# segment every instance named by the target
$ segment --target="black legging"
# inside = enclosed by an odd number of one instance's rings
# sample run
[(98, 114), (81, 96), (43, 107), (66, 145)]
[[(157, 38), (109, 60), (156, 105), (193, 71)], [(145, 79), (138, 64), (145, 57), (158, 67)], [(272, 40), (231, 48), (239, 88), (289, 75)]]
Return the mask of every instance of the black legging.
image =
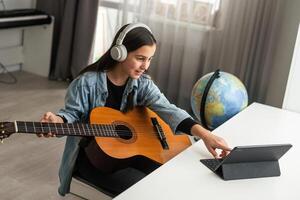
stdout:
[[(111, 173), (105, 173), (99, 170), (92, 165), (86, 155), (84, 150), (81, 148), (76, 162), (75, 169), (75, 175), (87, 181), (95, 186), (100, 188), (107, 192), (112, 197), (116, 196), (137, 182), (143, 178), (152, 171), (157, 168), (157, 165), (153, 165), (149, 164), (147, 166), (143, 165), (143, 168), (146, 170), (141, 169), (141, 165), (137, 166), (131, 166), (127, 168), (119, 170), (115, 172)], [(135, 164), (139, 162), (134, 162)]]

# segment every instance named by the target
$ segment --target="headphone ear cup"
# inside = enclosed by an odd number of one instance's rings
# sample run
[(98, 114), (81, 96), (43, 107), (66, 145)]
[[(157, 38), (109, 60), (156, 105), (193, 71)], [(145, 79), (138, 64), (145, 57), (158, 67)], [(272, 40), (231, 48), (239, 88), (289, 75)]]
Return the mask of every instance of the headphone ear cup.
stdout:
[(124, 61), (127, 57), (127, 50), (125, 46), (123, 45), (115, 45), (115, 46), (111, 48), (110, 53), (111, 57), (115, 60), (119, 62), (120, 62)]
[(120, 53), (120, 57), (119, 62), (120, 62), (124, 61), (127, 57), (127, 50), (125, 46), (123, 45), (119, 45)]
[(120, 51), (118, 47), (118, 45), (116, 45), (112, 47), (110, 51), (110, 54), (113, 59), (117, 61), (119, 60), (120, 56)]

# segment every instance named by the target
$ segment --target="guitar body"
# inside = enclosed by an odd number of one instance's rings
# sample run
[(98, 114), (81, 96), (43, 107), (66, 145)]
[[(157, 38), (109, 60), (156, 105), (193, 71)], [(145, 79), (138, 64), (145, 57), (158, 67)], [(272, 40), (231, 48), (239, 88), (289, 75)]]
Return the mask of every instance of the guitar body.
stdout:
[[(150, 109), (142, 107), (137, 107), (127, 113), (123, 113), (114, 109), (105, 107), (100, 107), (93, 109), (90, 115), (90, 124), (114, 124), (118, 133), (120, 133), (120, 137), (115, 138), (111, 137), (95, 137), (95, 141), (99, 148), (99, 152), (103, 151), (108, 157), (106, 158), (101, 155), (96, 156), (92, 146), (87, 148), (89, 158), (94, 165), (106, 165), (108, 160), (111, 163), (115, 164), (119, 161), (117, 160), (126, 162), (131, 159), (141, 158), (147, 161), (151, 160), (159, 165), (163, 164), (185, 149), (191, 145), (191, 143), (187, 135), (174, 135), (169, 126), (152, 111)], [(169, 149), (164, 149), (160, 141), (156, 130), (152, 123), (151, 118), (156, 118), (164, 133), (169, 147)], [(115, 167), (111, 166), (109, 167), (112, 169)], [(126, 132), (126, 136), (122, 135)]]

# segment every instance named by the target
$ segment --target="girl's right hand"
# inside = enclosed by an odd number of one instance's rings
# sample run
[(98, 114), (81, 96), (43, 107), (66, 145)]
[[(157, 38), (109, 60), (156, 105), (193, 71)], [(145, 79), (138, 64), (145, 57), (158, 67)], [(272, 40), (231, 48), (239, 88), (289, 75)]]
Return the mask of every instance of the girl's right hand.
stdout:
[[(51, 112), (46, 112), (42, 117), (40, 121), (41, 122), (56, 123), (64, 123), (63, 119), (59, 116), (58, 116)], [(45, 134), (41, 133), (36, 135), (39, 137), (43, 137), (42, 136), (49, 138), (47, 137), (53, 137), (56, 135), (53, 133), (49, 133)]]

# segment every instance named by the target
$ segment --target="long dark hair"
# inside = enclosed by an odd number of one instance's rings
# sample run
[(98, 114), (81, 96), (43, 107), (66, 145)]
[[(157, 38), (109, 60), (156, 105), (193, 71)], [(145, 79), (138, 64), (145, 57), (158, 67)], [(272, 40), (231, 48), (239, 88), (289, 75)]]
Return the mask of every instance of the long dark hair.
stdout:
[[(151, 45), (156, 44), (156, 42), (155, 38), (151, 32), (145, 28), (143, 27), (136, 27), (127, 33), (122, 43), (126, 48), (128, 53), (137, 49), (145, 45)], [(119, 34), (130, 24), (127, 24), (122, 27), (119, 30), (114, 38), (113, 42), (109, 49), (94, 63), (88, 66), (82, 70), (79, 74), (80, 75), (86, 72), (91, 71), (108, 71), (114, 67), (118, 62), (118, 61), (113, 60), (113, 59), (110, 54), (110, 51), (112, 47), (116, 44), (116, 41), (119, 36)]]

